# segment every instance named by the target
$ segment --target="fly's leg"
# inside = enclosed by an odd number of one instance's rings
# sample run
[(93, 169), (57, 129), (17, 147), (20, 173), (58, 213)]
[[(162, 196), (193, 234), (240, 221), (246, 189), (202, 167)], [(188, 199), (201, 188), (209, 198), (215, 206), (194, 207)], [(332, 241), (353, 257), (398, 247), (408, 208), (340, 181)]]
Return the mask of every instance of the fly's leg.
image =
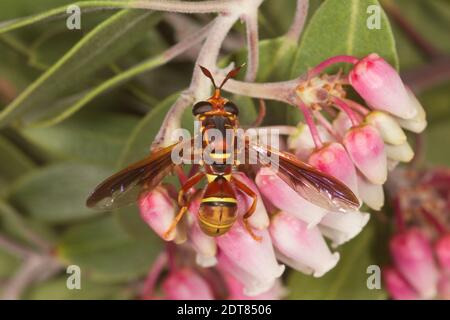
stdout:
[(244, 226), (252, 238), (257, 241), (261, 241), (263, 239), (262, 238), (256, 235), (249, 224), (248, 220), (252, 215), (255, 211), (257, 202), (257, 194), (250, 188), (247, 185), (233, 177), (232, 181), (237, 188), (245, 193), (252, 198), (252, 203), (245, 214), (244, 213), (243, 220)]
[(189, 192), (189, 190), (201, 181), (204, 176), (204, 172), (199, 172), (187, 180), (180, 190), (178, 196), (178, 205), (180, 209), (167, 231), (163, 234), (163, 238), (168, 239), (173, 230), (175, 229), (179, 221), (181, 220), (188, 209), (191, 201), (185, 199), (185, 194)]

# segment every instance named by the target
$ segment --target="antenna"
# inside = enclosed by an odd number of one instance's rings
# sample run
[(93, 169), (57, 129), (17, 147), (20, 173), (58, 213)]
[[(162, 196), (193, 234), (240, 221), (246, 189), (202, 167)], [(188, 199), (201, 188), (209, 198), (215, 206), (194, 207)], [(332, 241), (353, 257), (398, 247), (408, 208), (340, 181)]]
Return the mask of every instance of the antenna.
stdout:
[(209, 78), (212, 82), (213, 85), (215, 89), (217, 89), (217, 85), (216, 85), (213, 77), (210, 71), (206, 68), (200, 65), (199, 65), (204, 75)]
[(243, 64), (230, 71), (226, 76), (219, 87), (220, 90), (226, 82), (231, 78), (232, 78), (236, 77), (242, 67), (246, 65), (245, 64), (244, 62)]

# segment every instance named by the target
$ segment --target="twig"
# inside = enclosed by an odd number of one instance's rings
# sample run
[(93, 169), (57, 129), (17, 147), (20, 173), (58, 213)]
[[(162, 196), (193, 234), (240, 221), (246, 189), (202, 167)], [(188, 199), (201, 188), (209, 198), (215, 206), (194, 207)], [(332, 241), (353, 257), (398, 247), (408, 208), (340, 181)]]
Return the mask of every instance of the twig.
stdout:
[(309, 6), (309, 0), (297, 0), (297, 5), (296, 10), (293, 21), (288, 31), (285, 36), (287, 38), (291, 39), (296, 42), (297, 42), (302, 32), (307, 18)]
[(25, 258), (28, 257), (33, 254), (33, 251), (23, 246), (18, 244), (4, 235), (0, 234), (0, 247), (1, 247), (12, 254), (21, 258)]
[(135, 1), (130, 4), (130, 8), (152, 9), (150, 10), (163, 11), (185, 13), (229, 13), (231, 6), (238, 6), (240, 1), (236, 0), (218, 0), (196, 1), (187, 1), (165, 0), (141, 0), (139, 1)]
[(9, 279), (5, 286), (3, 290), (1, 299), (6, 300), (16, 300), (20, 298), (23, 292), (30, 284), (34, 282), (36, 276), (40, 274), (45, 269), (48, 262), (47, 258), (37, 255), (33, 255), (27, 258), (21, 267), (13, 277)]
[(413, 70), (403, 73), (402, 76), (403, 80), (407, 83), (411, 90), (417, 94), (419, 94), (431, 88), (436, 85), (444, 82), (450, 80), (450, 57), (446, 56), (447, 57), (436, 58), (430, 63)]
[(245, 81), (254, 81), (256, 78), (259, 65), (259, 46), (258, 23), (258, 13), (256, 9), (245, 16), (246, 28), (247, 48), (248, 52), (246, 76), (245, 77)]

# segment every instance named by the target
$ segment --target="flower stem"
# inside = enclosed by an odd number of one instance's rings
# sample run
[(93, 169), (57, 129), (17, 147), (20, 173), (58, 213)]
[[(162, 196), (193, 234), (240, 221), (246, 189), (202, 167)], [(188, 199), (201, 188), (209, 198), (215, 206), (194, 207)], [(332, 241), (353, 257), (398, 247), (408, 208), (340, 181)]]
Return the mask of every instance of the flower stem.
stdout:
[(247, 47), (248, 54), (247, 61), (247, 68), (245, 77), (245, 81), (255, 81), (259, 65), (259, 37), (258, 30), (257, 11), (256, 9), (245, 16), (246, 27)]
[(362, 115), (365, 116), (369, 114), (369, 110), (360, 104), (352, 100), (346, 99), (342, 99), (347, 105), (358, 112)]
[(347, 105), (348, 104), (339, 98), (334, 96), (334, 97), (331, 98), (332, 102), (336, 105), (347, 114), (351, 121), (353, 126), (355, 126), (359, 125), (360, 122), (357, 115), (356, 116), (355, 112)]
[(315, 124), (311, 110), (304, 103), (304, 102), (299, 99), (298, 104), (299, 109), (300, 109), (304, 116), (306, 124), (308, 125), (312, 137), (316, 148), (320, 149), (322, 146), (322, 142), (319, 135), (317, 128)]
[(427, 208), (422, 207), (421, 210), (421, 212), (429, 223), (431, 224), (440, 235), (443, 235), (447, 233), (448, 232), (446, 227), (439, 222), (431, 212), (426, 209)]
[(359, 60), (359, 59), (353, 56), (345, 55), (338, 55), (340, 56), (335, 56), (328, 59), (322, 62), (308, 72), (308, 78), (311, 78), (319, 74), (328, 67), (334, 64), (341, 63), (345, 63), (356, 64)]

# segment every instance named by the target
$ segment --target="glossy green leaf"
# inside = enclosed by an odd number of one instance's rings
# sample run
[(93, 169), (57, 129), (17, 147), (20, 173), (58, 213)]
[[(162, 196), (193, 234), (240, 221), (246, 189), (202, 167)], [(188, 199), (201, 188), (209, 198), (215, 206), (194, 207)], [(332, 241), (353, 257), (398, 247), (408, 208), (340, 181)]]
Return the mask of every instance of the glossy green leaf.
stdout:
[[(383, 10), (380, 11), (380, 29), (368, 29), (367, 24), (368, 19), (373, 13), (367, 13), (368, 6), (379, 6), (378, 0), (326, 0), (317, 10), (311, 18), (305, 30), (295, 56), (291, 70), (291, 78), (298, 77), (324, 60), (337, 55), (352, 55), (358, 57), (363, 57), (371, 53), (376, 52), (398, 69), (398, 59), (393, 35), (390, 24)], [(302, 118), (298, 109), (289, 109), (287, 119), (288, 123), (295, 125)], [(348, 70), (349, 66), (338, 65), (326, 69), (330, 72), (337, 72), (339, 66)]]
[(118, 163), (120, 167), (130, 164), (143, 158), (149, 154), (151, 145), (155, 137), (159, 130), (168, 110), (176, 99), (178, 95), (178, 93), (167, 98), (155, 107), (139, 122), (131, 133), (123, 149), (120, 157)]
[(375, 52), (386, 59), (393, 65), (398, 67), (398, 59), (395, 46), (395, 42), (389, 22), (383, 10), (381, 10), (380, 23), (380, 29), (369, 29), (367, 26), (367, 20), (371, 14), (366, 12), (369, 6), (379, 6), (378, 0), (326, 0), (314, 14), (306, 29), (296, 55), (292, 68), (291, 77), (296, 77), (328, 58), (337, 55), (351, 55), (359, 57)]
[(126, 10), (120, 12), (108, 19), (93, 30), (76, 45), (14, 100), (7, 108), (0, 113), (0, 126), (19, 118), (25, 122), (36, 121), (64, 111), (69, 106), (71, 102), (55, 103), (57, 101), (80, 92), (79, 85), (86, 86), (94, 72), (107, 65), (122, 55), (144, 37), (145, 31), (154, 26), (158, 19), (158, 15), (146, 11), (132, 10)]
[(320, 278), (316, 278), (293, 271), (289, 276), (287, 280), (287, 284), (290, 292), (289, 299), (325, 299), (329, 300), (342, 299), (386, 299), (386, 292), (382, 289), (368, 289), (367, 284), (367, 280), (372, 273), (367, 274), (367, 268), (371, 265), (376, 265), (382, 267), (385, 262), (380, 252), (385, 252), (386, 244), (382, 239), (386, 239), (385, 229), (380, 231), (373, 217), (361, 234), (343, 246), (340, 251), (340, 260), (335, 268), (330, 271)]
[(59, 124), (51, 127), (41, 128), (30, 127), (22, 131), (23, 134), (29, 141), (42, 148), (42, 150), (51, 154), (60, 159), (72, 160), (114, 166), (121, 153), (129, 134), (136, 125), (138, 121), (136, 117), (125, 114), (110, 112), (83, 112), (74, 116)]
[(94, 216), (96, 212), (86, 207), (85, 202), (90, 191), (103, 179), (112, 172), (102, 167), (90, 165), (71, 163), (62, 163), (49, 166), (39, 170), (34, 171), (18, 180), (11, 189), (8, 198), (14, 206), (24, 214), (30, 215), (37, 220), (53, 223), (62, 223)]
[(83, 272), (90, 274), (93, 279), (100, 281), (128, 281), (145, 274), (149, 269), (156, 255), (160, 251), (159, 242), (154, 236), (152, 239), (140, 240), (135, 239), (125, 232), (112, 215), (108, 215), (91, 222), (70, 228), (64, 235), (61, 240), (57, 253), (60, 258), (68, 264), (74, 264), (79, 266)]

